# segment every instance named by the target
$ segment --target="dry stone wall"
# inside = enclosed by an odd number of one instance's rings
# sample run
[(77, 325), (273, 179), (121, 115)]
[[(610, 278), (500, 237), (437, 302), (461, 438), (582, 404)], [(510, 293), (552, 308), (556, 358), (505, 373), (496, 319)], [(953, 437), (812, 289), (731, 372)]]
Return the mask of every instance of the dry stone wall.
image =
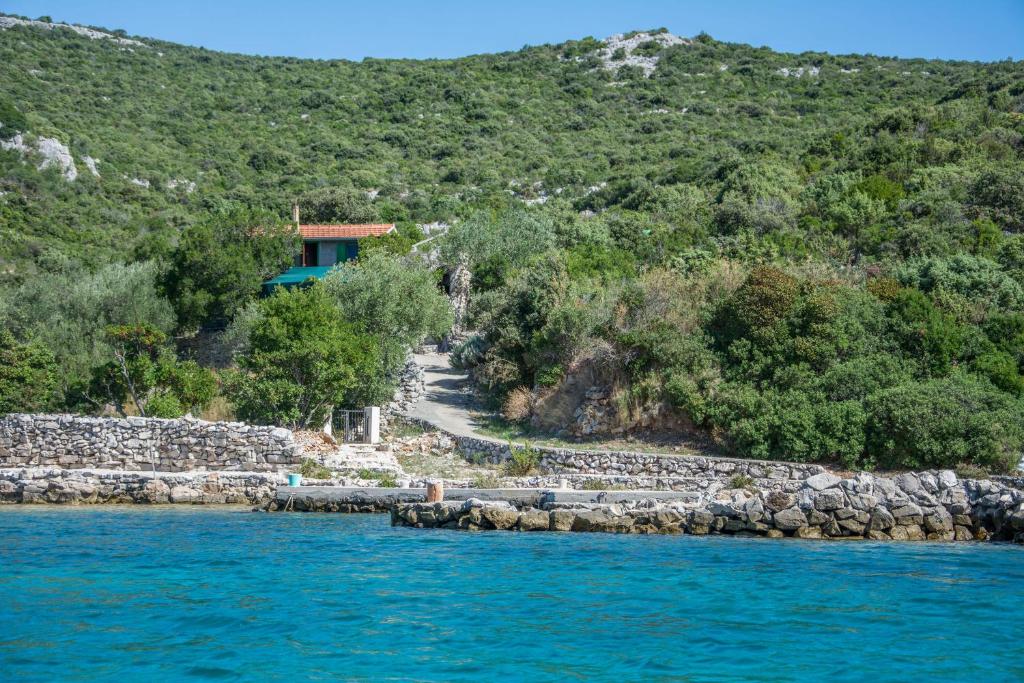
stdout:
[(54, 415), (11, 414), (0, 418), (0, 467), (55, 466), (67, 469), (100, 468), (113, 470), (179, 472), (198, 470), (225, 470), (269, 472), (285, 469), (300, 462), (301, 455), (290, 430), (266, 426), (257, 426), (228, 422), (209, 422), (191, 419), (168, 419), (129, 417), (125, 419)]
[[(594, 451), (537, 446), (533, 447), (540, 455), (539, 469), (542, 474), (555, 475), (568, 475), (581, 474), (615, 476), (672, 478), (730, 478), (737, 475), (749, 477), (753, 479), (802, 480), (826, 471), (822, 465), (682, 455), (664, 455), (626, 451)], [(510, 458), (509, 444), (477, 438), (452, 435), (459, 448), (468, 459), (500, 464)]]
[(285, 482), (285, 474), (250, 472), (207, 472), (153, 473), (142, 471), (67, 469), (52, 467), (0, 468), (0, 504), (240, 504), (265, 505), (272, 499), (277, 488)]

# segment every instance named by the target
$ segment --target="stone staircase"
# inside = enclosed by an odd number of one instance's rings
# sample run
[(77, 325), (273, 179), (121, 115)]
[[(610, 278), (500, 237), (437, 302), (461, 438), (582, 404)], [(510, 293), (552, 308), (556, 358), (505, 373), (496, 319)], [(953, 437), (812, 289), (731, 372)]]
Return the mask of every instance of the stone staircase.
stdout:
[(357, 477), (362, 473), (370, 472), (391, 475), (397, 477), (403, 476), (404, 472), (391, 449), (379, 450), (377, 446), (368, 444), (340, 444), (335, 451), (326, 455), (322, 460), (322, 464), (342, 477)]

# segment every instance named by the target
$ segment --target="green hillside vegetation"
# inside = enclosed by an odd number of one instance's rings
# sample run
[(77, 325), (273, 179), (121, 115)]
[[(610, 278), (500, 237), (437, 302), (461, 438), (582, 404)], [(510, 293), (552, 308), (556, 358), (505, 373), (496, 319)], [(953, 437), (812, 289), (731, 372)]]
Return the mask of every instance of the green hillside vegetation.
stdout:
[[(255, 303), (259, 276), (283, 262), (287, 238), (271, 228), (297, 197), (308, 221), (399, 221), (403, 233), (364, 252), (415, 271), (401, 256), (419, 236), (412, 224), (441, 220), (457, 224), (441, 248), (449, 267), (467, 258), (474, 272), (469, 325), (480, 332), (455, 352), (496, 407), (516, 396), (512, 419), (538, 421), (538, 408), (583, 369), (614, 388), (621, 420), (658, 406), (738, 455), (836, 462), (852, 467), (929, 467), (973, 463), (1002, 472), (1020, 459), (1024, 432), (1024, 65), (785, 53), (716, 41), (704, 34), (670, 48), (650, 39), (634, 51), (660, 60), (648, 78), (639, 67), (603, 68), (593, 38), (453, 60), (318, 61), (223, 54), (141, 38), (148, 48), (84, 38), (67, 30), (0, 29), (0, 138), (46, 136), (67, 144), (79, 173), (72, 182), (17, 150), (0, 151), (0, 313), (17, 358), (49, 352), (60, 369), (53, 407), (78, 407), (92, 369), (109, 361), (108, 325), (145, 325), (180, 338), (239, 318), (240, 358), (257, 368), (246, 331), (270, 314), (293, 315), (331, 299), (342, 312), (338, 344), (375, 339), (376, 370), (354, 369), (382, 397), (402, 355), (388, 341), (402, 323), (344, 310), (353, 297), (366, 312), (373, 302), (338, 293), (361, 276), (356, 266), (307, 302)], [(422, 273), (403, 285), (425, 302), (438, 274)], [(433, 308), (429, 323), (411, 325), (420, 334), (437, 334), (449, 319)], [(315, 415), (290, 405), (274, 405), (274, 415)], [(352, 375), (330, 400), (352, 395)], [(334, 320), (321, 310), (303, 318)], [(94, 177), (83, 160), (98, 159)]]

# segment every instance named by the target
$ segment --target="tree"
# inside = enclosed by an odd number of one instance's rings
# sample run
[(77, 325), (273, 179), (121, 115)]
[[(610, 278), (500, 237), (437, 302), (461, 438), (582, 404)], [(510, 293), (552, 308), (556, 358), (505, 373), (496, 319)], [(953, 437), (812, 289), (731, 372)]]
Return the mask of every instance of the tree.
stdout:
[(298, 237), (293, 227), (266, 211), (244, 208), (230, 207), (206, 215), (198, 222), (187, 228), (171, 258), (171, 264), (163, 279), (163, 286), (173, 305), (181, 327), (188, 329), (208, 324), (220, 325), (227, 321), (249, 300), (257, 295), (263, 282), (289, 267), (298, 248)]
[(245, 350), (237, 359), (240, 370), (228, 378), (227, 392), (241, 418), (258, 424), (275, 424), (298, 428), (323, 425), (332, 407), (342, 405), (348, 393), (374, 374), (379, 365), (379, 353), (376, 340), (363, 332), (354, 324), (345, 320), (332, 298), (320, 285), (306, 289), (280, 290), (259, 304), (259, 315), (252, 317)]
[(54, 400), (57, 392), (57, 365), (52, 353), (44, 347), (36, 343), (19, 344), (11, 332), (5, 329), (0, 329), (0, 415), (13, 412), (38, 412), (47, 409)]
[(425, 239), (423, 232), (414, 223), (403, 223), (398, 225), (395, 231), (381, 236), (372, 236), (363, 238), (358, 241), (358, 247), (359, 259), (365, 261), (371, 253), (378, 252), (395, 256), (404, 256), (410, 253), (415, 244)]
[(377, 347), (381, 350), (379, 372), (373, 376), (374, 383), (361, 388), (360, 401), (375, 405), (389, 397), (393, 384), (410, 348), (418, 344), (427, 336), (438, 338), (445, 334), (452, 324), (452, 310), (447, 298), (439, 288), (436, 274), (416, 260), (408, 260), (378, 252), (373, 252), (356, 262), (347, 263), (331, 272), (322, 282), (323, 289), (331, 298), (344, 318), (374, 337)]
[(111, 403), (120, 415), (127, 416), (126, 406), (130, 403), (134, 412), (141, 416), (174, 418), (186, 412), (198, 411), (210, 402), (216, 390), (216, 382), (211, 372), (200, 367), (193, 361), (179, 362), (166, 344), (167, 338), (162, 332), (146, 325), (109, 326), (106, 331), (112, 357), (110, 361), (94, 369), (88, 398), (99, 408), (106, 403)]
[(157, 267), (154, 262), (128, 264), (111, 264), (91, 273), (71, 268), (65, 272), (28, 280), (4, 301), (0, 301), (0, 319), (18, 339), (36, 339), (53, 354), (59, 368), (58, 379), (66, 405), (73, 406), (76, 397), (89, 383), (93, 368), (110, 361), (112, 350), (105, 330), (112, 325), (144, 325), (164, 333), (174, 330), (174, 314), (168, 302), (156, 290)]

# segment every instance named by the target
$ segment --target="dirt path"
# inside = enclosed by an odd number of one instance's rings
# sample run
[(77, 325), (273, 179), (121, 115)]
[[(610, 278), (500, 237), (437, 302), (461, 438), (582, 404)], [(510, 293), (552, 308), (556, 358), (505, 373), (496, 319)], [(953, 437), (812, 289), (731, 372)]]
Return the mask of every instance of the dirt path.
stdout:
[(415, 354), (415, 361), (424, 369), (425, 393), (405, 414), (409, 417), (425, 421), (451, 434), (486, 439), (475, 432), (480, 425), (472, 418), (471, 411), (474, 405), (467, 372), (450, 367), (447, 354), (437, 353)]

